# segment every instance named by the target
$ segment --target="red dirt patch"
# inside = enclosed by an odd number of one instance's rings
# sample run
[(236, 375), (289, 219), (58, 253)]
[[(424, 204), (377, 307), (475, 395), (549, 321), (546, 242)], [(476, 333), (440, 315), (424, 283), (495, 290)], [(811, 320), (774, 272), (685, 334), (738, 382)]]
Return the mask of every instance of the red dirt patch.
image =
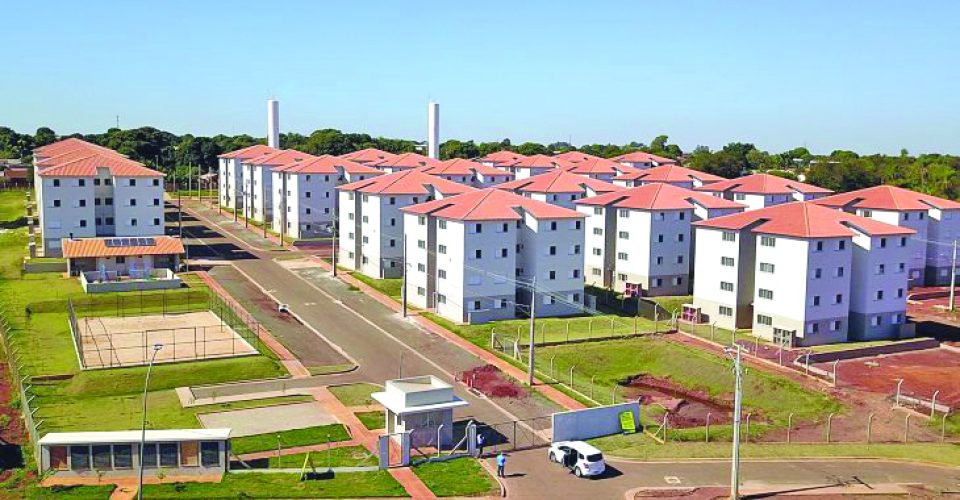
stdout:
[(10, 379), (11, 375), (7, 363), (0, 363), (0, 411), (1, 419), (7, 421), (6, 425), (0, 426), (0, 439), (7, 443), (19, 445), (23, 445), (27, 442), (24, 425), (17, 410), (11, 407), (9, 403), (12, 395), (12, 388)]
[[(940, 348), (899, 354), (883, 355), (866, 359), (858, 359), (841, 361), (838, 367), (838, 378), (841, 386), (852, 386), (863, 390), (890, 396), (895, 393), (898, 379), (905, 379), (901, 389), (903, 394), (930, 399), (935, 391), (939, 391), (938, 400), (953, 407), (960, 407), (960, 353)], [(830, 370), (829, 364), (820, 364), (820, 368)]]
[(672, 427), (677, 428), (697, 427), (705, 425), (708, 413), (711, 423), (729, 423), (732, 419), (732, 403), (715, 398), (702, 391), (693, 391), (662, 378), (642, 374), (621, 382), (626, 396), (630, 399), (640, 399), (642, 405), (654, 403), (664, 406), (669, 412), (668, 419)]
[(525, 390), (504, 376), (500, 369), (493, 365), (487, 364), (461, 373), (460, 380), (470, 387), (479, 391), (488, 397), (509, 398), (520, 398), (525, 397), (529, 394)]

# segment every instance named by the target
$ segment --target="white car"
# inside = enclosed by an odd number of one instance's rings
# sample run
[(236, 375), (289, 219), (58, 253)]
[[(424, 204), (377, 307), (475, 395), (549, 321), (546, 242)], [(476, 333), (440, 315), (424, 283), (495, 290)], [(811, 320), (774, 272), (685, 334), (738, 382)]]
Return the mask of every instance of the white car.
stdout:
[(560, 441), (552, 444), (548, 451), (548, 457), (552, 462), (559, 463), (572, 470), (577, 477), (590, 477), (602, 475), (605, 470), (605, 464), (602, 452), (590, 444), (580, 441)]

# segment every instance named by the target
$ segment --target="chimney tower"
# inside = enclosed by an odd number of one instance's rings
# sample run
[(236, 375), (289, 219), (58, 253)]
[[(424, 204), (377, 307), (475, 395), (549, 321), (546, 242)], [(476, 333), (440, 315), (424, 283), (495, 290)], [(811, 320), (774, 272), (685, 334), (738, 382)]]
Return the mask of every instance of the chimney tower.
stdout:
[(435, 159), (439, 159), (439, 103), (431, 101), (428, 104), (428, 157)]
[(279, 101), (271, 97), (267, 102), (267, 145), (271, 147), (279, 149), (280, 145), (279, 118)]

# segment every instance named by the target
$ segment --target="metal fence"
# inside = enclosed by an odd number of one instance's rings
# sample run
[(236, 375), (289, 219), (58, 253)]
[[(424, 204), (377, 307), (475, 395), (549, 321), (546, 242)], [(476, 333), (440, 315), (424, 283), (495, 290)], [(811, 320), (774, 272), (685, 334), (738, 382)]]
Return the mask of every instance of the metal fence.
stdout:
[(23, 417), (29, 440), (29, 445), (32, 449), (32, 455), (36, 463), (39, 463), (39, 427), (44, 421), (36, 421), (35, 417), (39, 408), (36, 402), (36, 396), (32, 386), (32, 378), (23, 365), (19, 346), (14, 342), (11, 336), (14, 326), (5, 307), (0, 304), (0, 342), (7, 359), (7, 365), (10, 371), (10, 381), (17, 393), (20, 403), (20, 411)]
[(477, 434), (484, 436), (485, 453), (491, 449), (495, 452), (502, 451), (514, 451), (549, 446), (552, 440), (552, 427), (550, 415), (532, 418), (491, 423), (477, 423)]

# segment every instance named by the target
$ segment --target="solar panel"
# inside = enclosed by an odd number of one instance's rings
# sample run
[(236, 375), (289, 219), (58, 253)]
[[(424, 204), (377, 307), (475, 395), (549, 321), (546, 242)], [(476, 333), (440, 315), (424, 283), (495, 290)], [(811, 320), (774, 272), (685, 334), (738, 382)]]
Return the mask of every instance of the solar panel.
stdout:
[(143, 238), (144, 244), (146, 246), (155, 246), (156, 244), (156, 239), (154, 238)]

